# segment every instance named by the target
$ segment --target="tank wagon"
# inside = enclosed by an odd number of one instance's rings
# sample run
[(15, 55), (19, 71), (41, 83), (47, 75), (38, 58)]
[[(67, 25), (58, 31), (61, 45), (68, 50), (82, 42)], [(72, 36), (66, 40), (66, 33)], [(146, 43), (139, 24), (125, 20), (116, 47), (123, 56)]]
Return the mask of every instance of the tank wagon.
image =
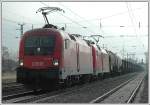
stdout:
[(127, 73), (140, 71), (144, 70), (144, 69), (141, 65), (125, 59), (122, 59), (121, 72), (122, 74)]
[(117, 74), (120, 74), (121, 72), (122, 61), (121, 58), (111, 51), (107, 50), (106, 50), (109, 56), (109, 63), (110, 61), (109, 67), (111, 74), (115, 74), (113, 75)]

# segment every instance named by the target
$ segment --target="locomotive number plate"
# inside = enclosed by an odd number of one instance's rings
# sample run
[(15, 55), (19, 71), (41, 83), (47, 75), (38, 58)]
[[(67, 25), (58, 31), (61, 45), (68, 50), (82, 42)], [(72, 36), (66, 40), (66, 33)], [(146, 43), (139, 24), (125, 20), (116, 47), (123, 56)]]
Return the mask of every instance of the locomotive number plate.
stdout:
[(32, 66), (43, 66), (45, 64), (42, 62), (32, 62)]

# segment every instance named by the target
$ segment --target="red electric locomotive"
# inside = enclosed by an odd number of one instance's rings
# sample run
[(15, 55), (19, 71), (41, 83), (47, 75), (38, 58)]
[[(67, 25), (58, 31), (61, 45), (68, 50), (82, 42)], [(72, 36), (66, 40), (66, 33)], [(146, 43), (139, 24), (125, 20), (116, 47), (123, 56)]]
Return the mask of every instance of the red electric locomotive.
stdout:
[(97, 45), (94, 45), (92, 46), (93, 50), (93, 69), (94, 71), (93, 72), (95, 76), (99, 78), (103, 78), (103, 76), (108, 75), (110, 74), (109, 67), (109, 56), (105, 50), (101, 48)]
[(61, 30), (56, 29), (52, 27), (48, 27), (50, 28), (44, 28), (31, 30), (25, 33), (21, 40), (20, 44), (19, 53), (19, 58), (20, 66), (17, 71), (17, 81), (23, 83), (32, 83), (30, 84), (37, 83), (41, 83), (45, 82), (46, 84), (49, 83), (56, 82), (69, 83), (73, 81), (77, 81), (86, 78), (90, 78), (93, 72), (92, 61), (92, 47), (86, 43), (87, 42), (73, 35), (70, 35)]
[[(63, 66), (61, 54), (63, 45), (62, 42), (62, 37), (60, 36), (58, 31), (54, 29), (49, 29), (43, 28), (45, 29), (37, 29), (26, 32), (22, 38), (20, 44), (19, 54), (20, 68), (17, 73), (17, 78), (18, 82), (25, 81), (31, 82), (35, 80), (35, 81), (39, 80), (36, 78), (41, 78), (39, 79), (46, 78), (53, 78), (58, 79), (58, 75), (60, 74), (60, 70), (59, 72), (58, 68)], [(50, 71), (48, 70), (49, 68), (50, 70)], [(40, 77), (35, 77), (38, 76)]]
[(49, 23), (46, 15), (51, 12), (56, 11), (65, 11), (57, 7), (44, 7), (37, 10), (39, 11), (36, 12), (41, 12), (45, 19), (47, 24), (42, 28), (38, 29), (34, 29), (29, 31), (25, 33), (21, 39), (19, 51), (19, 61), (20, 65), (17, 70), (17, 81), (21, 83), (33, 84), (34, 83), (38, 84), (45, 83), (49, 85), (49, 84), (56, 83), (64, 83), (69, 84), (75, 81), (85, 80), (89, 80), (92, 74), (93, 74), (92, 59), (92, 47), (85, 41), (77, 37), (77, 35), (70, 35), (62, 30), (58, 29), (57, 26), (50, 24)]

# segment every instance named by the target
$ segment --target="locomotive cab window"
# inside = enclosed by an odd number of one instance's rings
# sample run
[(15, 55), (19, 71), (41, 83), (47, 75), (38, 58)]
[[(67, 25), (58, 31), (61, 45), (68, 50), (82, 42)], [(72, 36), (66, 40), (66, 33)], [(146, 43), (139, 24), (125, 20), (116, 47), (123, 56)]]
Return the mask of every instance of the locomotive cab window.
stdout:
[(26, 38), (24, 44), (25, 44), (24, 49), (25, 47), (25, 55), (48, 55), (52, 53), (54, 49), (55, 41), (55, 40), (54, 36), (29, 36), (27, 37)]

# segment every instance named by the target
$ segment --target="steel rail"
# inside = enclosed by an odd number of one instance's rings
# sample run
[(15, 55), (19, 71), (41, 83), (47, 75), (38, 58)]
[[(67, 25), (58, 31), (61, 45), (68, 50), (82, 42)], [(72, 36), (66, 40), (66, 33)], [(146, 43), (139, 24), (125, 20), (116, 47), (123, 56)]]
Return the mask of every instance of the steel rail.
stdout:
[(135, 89), (127, 101), (127, 105), (128, 104), (133, 102), (136, 95), (144, 79), (145, 78), (143, 78)]
[(124, 86), (131, 81), (135, 79), (136, 78), (132, 79), (134, 78), (130, 79), (116, 87), (106, 93), (105, 93), (99, 97), (89, 102), (90, 103), (97, 103), (102, 101), (109, 96), (118, 90), (122, 87)]
[(74, 86), (72, 90), (72, 88), (68, 88), (60, 90), (59, 89), (59, 93), (58, 91), (54, 94), (48, 97), (47, 97), (34, 101), (34, 103), (39, 103), (37, 102), (44, 101), (45, 100), (54, 98), (58, 96), (67, 94), (77, 91), (79, 89), (84, 87), (85, 85), (81, 86)]
[(2, 86), (6, 86), (15, 84), (18, 83), (14, 81), (12, 82), (7, 82), (9, 83), (2, 82)]
[(5, 96), (2, 97), (2, 100), (6, 100), (19, 97), (22, 96), (33, 93), (35, 92), (32, 90), (31, 91), (21, 92), (23, 93), (9, 95)]
[(32, 102), (36, 102), (34, 101), (39, 100), (46, 97), (50, 97), (51, 96), (59, 93), (59, 91), (54, 91), (47, 93), (43, 93), (39, 95), (30, 97), (25, 99), (17, 100), (16, 100), (11, 103), (21, 103)]
[[(46, 96), (45, 98), (44, 94), (42, 95), (40, 95), (41, 98), (36, 97), (32, 97), (36, 99), (37, 98), (38, 98), (38, 99), (39, 100), (32, 101), (35, 103), (48, 99), (50, 99), (56, 97), (60, 95), (67, 94), (72, 92), (77, 91), (78, 88), (82, 88), (84, 86), (76, 86), (78, 87), (75, 86), (73, 90), (71, 89), (71, 91), (67, 91), (70, 90), (70, 88), (68, 88), (64, 90), (64, 89), (59, 91), (59, 94), (57, 91), (56, 94), (54, 90), (54, 93), (51, 94), (51, 92), (49, 97)], [(33, 91), (29, 91), (27, 92), (14, 95), (16, 96), (12, 95), (7, 96), (9, 97), (5, 96), (1, 98), (4, 99), (8, 100), (6, 99), (12, 99), (14, 98), (12, 97), (17, 98), (21, 96), (26, 96), (31, 94), (35, 92)], [(26, 101), (26, 99), (24, 100), (19, 100), (17, 102), (17, 100), (13, 102), (16, 103), (22, 102)], [(127, 82), (126, 80), (126, 84), (130, 81), (128, 80)], [(132, 79), (134, 78), (130, 79), (130, 80), (134, 80)], [(134, 77), (136, 77), (135, 75)]]
[[(35, 93), (35, 91), (34, 90), (30, 90), (28, 91), (22, 92), (17, 94), (13, 94), (5, 96), (2, 97), (2, 100), (8, 100), (13, 98), (17, 98), (23, 96), (29, 95)], [(40, 89), (38, 90), (36, 90), (36, 92), (40, 92), (42, 90)]]
[[(68, 91), (64, 91), (61, 93), (53, 95), (49, 97), (47, 97), (34, 101), (34, 103), (37, 103), (41, 101), (48, 100), (54, 98), (58, 96), (68, 94), (76, 91), (79, 90), (75, 88), (75, 89)], [(129, 82), (135, 79), (134, 77), (137, 77), (137, 75), (133, 77), (125, 82), (123, 83), (125, 84), (122, 84), (115, 88), (119, 88), (117, 90), (113, 89), (112, 91), (114, 92), (118, 90), (120, 88), (125, 85)], [(85, 86), (77, 86), (77, 88), (83, 88)], [(91, 101), (90, 103), (95, 103)], [(105, 95), (104, 93), (103, 97)], [(67, 89), (66, 88), (66, 90), (67, 90)], [(109, 94), (109, 93), (108, 92), (108, 94)]]
[(4, 86), (1, 88), (9, 88), (16, 87), (25, 86), (22, 84), (15, 84), (11, 85)]
[(30, 102), (36, 103), (40, 101), (47, 100), (45, 99), (50, 99), (56, 97), (60, 95), (67, 94), (71, 92), (76, 91), (76, 89), (80, 88), (80, 86), (73, 87), (76, 88), (72, 90), (69, 88), (62, 89), (54, 91), (51, 91), (47, 93), (36, 96), (31, 97), (28, 99), (23, 100), (25, 99), (23, 99), (18, 101), (18, 100), (12, 102), (15, 103), (20, 103), (28, 101), (27, 102), (29, 101)]

